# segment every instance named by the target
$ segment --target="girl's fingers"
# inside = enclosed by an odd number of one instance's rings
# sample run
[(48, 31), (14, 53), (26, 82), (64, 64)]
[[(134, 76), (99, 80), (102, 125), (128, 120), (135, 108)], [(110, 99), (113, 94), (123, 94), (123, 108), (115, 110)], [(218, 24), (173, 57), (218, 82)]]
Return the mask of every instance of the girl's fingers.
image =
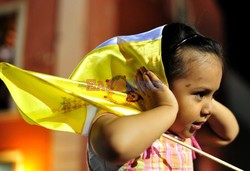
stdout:
[(145, 92), (143, 91), (144, 89), (143, 85), (140, 84), (143, 82), (143, 77), (141, 72), (138, 68), (136, 78), (137, 89), (136, 93), (142, 96), (142, 97), (145, 96)]
[(161, 88), (162, 88), (162, 86), (163, 82), (151, 71), (147, 71), (147, 75), (150, 79), (154, 86), (154, 87)]
[[(154, 86), (155, 87), (158, 89), (160, 88), (161, 89), (163, 85), (161, 84), (163, 84), (161, 80), (151, 71), (148, 71), (145, 67), (141, 67), (139, 70), (141, 73), (143, 77), (142, 78), (144, 79), (144, 75), (148, 76), (146, 77), (145, 78), (146, 80), (144, 81), (148, 81), (149, 82), (148, 86), (149, 84), (149, 89), (150, 87), (152, 91)], [(149, 80), (147, 79), (148, 77), (149, 79)], [(153, 84), (153, 88), (152, 86)]]
[(144, 83), (146, 87), (147, 88), (149, 88), (146, 90), (154, 90), (155, 89), (153, 83), (152, 84), (151, 80), (147, 74), (147, 72), (144, 72), (143, 75), (143, 79), (145, 80)]
[(159, 78), (151, 71), (147, 71), (147, 75), (148, 75), (151, 81), (159, 81)]
[(147, 69), (143, 66), (144, 67), (140, 67), (140, 69), (139, 69), (143, 75), (144, 72), (147, 72)]
[(137, 71), (136, 79), (137, 87), (138, 91), (137, 92), (142, 95), (140, 96), (144, 96), (148, 93), (144, 92), (146, 91), (162, 90), (163, 86), (164, 86), (162, 81), (151, 71), (149, 71), (144, 67), (140, 67)]
[(145, 98), (146, 95), (144, 91), (139, 90), (141, 89), (138, 90), (137, 88), (137, 90), (133, 92), (137, 93), (141, 98)]
[(136, 75), (136, 82), (141, 81), (142, 81), (142, 75), (139, 69), (138, 68)]

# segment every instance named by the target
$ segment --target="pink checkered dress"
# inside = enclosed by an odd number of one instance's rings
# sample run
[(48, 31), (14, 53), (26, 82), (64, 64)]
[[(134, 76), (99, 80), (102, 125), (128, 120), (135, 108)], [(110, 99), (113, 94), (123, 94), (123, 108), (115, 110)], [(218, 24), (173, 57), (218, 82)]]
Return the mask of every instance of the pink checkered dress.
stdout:
[[(119, 171), (153, 171), (193, 171), (193, 154), (191, 150), (168, 139), (162, 136), (159, 139), (154, 142), (152, 146), (151, 146), (142, 154), (137, 158), (128, 162), (121, 167), (120, 166)], [(191, 145), (193, 141), (189, 138), (184, 141), (186, 143)]]

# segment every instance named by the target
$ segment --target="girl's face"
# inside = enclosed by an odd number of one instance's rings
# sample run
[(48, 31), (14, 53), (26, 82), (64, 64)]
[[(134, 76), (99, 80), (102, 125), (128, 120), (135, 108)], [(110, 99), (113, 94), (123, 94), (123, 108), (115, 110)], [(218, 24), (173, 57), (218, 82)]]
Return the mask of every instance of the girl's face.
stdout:
[[(170, 128), (170, 130), (179, 136), (183, 138), (188, 138), (192, 136), (196, 131), (200, 129), (203, 124), (207, 121), (211, 114), (212, 101), (214, 93), (218, 90), (222, 77), (222, 66), (217, 56), (213, 54), (209, 53), (199, 52), (191, 49), (188, 49), (182, 52), (182, 54), (187, 60), (187, 64), (188, 70), (187, 74), (183, 77), (178, 79), (173, 82), (172, 90), (178, 102), (179, 106), (179, 110), (176, 119), (174, 123)], [(199, 56), (204, 56), (201, 58), (206, 60), (201, 61)], [(191, 60), (193, 59), (199, 59), (197, 60)]]

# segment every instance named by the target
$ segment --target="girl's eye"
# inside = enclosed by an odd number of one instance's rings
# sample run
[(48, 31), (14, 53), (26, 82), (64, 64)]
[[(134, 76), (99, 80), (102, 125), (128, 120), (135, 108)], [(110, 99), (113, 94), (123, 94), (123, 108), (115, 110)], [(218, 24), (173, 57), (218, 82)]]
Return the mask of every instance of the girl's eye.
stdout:
[(203, 92), (197, 92), (193, 94), (197, 97), (195, 98), (198, 98), (200, 101), (206, 94), (206, 93), (202, 91)]

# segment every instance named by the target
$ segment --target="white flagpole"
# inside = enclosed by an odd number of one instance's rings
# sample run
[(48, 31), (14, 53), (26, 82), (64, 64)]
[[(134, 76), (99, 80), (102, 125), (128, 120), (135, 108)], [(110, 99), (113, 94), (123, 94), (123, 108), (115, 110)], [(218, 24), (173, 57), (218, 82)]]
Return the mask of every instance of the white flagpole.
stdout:
[(204, 156), (217, 162), (236, 171), (243, 171), (243, 170), (232, 165), (220, 159), (215, 157), (215, 156), (209, 154), (194, 147), (187, 144), (172, 137), (166, 134), (163, 134), (163, 136), (179, 144), (192, 150)]

